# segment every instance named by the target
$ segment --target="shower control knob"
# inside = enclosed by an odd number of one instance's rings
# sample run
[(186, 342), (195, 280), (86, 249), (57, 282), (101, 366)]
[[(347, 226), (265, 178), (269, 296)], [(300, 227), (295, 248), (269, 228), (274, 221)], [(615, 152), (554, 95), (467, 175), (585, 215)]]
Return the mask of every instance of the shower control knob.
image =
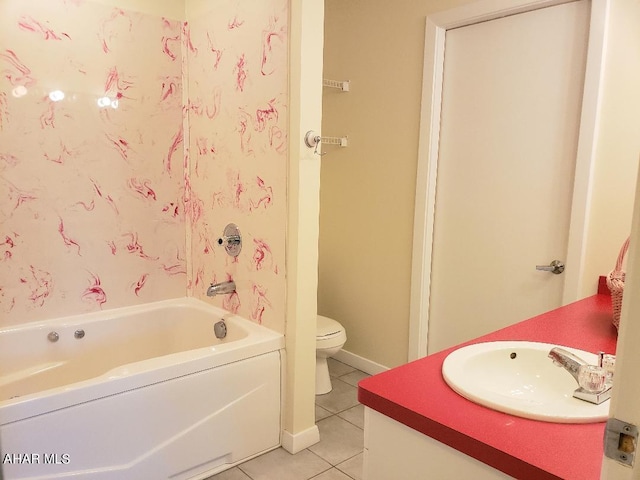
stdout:
[(231, 256), (236, 257), (238, 256), (242, 248), (242, 238), (238, 227), (234, 224), (230, 223), (224, 228), (223, 236), (218, 239), (217, 243), (225, 248), (226, 252)]
[(218, 239), (218, 243), (219, 245), (223, 245), (225, 244), (233, 246), (233, 245), (237, 245), (241, 243), (241, 239), (240, 235), (231, 235), (233, 236), (226, 237), (222, 237)]

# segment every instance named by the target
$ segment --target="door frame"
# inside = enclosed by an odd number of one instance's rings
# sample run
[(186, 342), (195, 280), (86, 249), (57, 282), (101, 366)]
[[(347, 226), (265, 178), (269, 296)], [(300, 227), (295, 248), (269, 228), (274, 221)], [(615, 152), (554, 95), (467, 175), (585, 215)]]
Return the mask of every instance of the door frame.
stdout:
[[(408, 360), (412, 361), (428, 355), (427, 340), (429, 317), (432, 252), (440, 128), (440, 122), (445, 50), (445, 36), (447, 30), (548, 7), (572, 2), (577, 0), (481, 0), (476, 2), (429, 16), (426, 20), (422, 95), (414, 220), (412, 267), (411, 282)], [(587, 57), (577, 150), (575, 177), (571, 211), (566, 262), (571, 267), (566, 270), (562, 303), (566, 304), (577, 300), (582, 287), (586, 248), (585, 238), (587, 231), (591, 192), (592, 174), (601, 93), (607, 19), (610, 0), (590, 0), (591, 6)]]
[[(637, 346), (640, 335), (640, 322), (637, 321), (640, 316), (640, 295), (628, 295), (624, 294), (623, 299), (616, 353), (616, 369), (614, 386), (612, 392), (609, 418), (615, 418), (632, 425), (640, 425), (640, 408), (637, 401), (637, 393), (640, 389), (640, 379), (637, 374), (637, 366), (640, 361), (640, 350)], [(640, 242), (640, 169), (637, 178), (629, 248), (626, 268), (625, 287), (625, 292), (637, 292), (640, 288), (640, 250), (636, 247)], [(637, 458), (631, 467), (623, 464), (616, 459), (603, 455), (603, 460), (600, 480), (631, 480), (638, 479), (640, 475), (640, 462)]]

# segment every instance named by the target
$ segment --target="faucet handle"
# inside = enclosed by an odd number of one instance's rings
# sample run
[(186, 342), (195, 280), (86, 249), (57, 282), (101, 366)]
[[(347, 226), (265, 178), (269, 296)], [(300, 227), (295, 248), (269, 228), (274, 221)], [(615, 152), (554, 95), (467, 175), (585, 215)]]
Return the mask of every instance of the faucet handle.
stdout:
[(605, 369), (601, 367), (593, 365), (580, 365), (578, 373), (578, 383), (582, 389), (590, 393), (598, 393), (603, 391), (607, 386), (606, 378), (607, 378)]
[(230, 256), (237, 257), (241, 251), (242, 245), (242, 240), (240, 232), (238, 227), (235, 224), (231, 223), (225, 227), (224, 231), (223, 236), (218, 239), (218, 244), (222, 246), (224, 245), (226, 251)]
[(608, 384), (612, 384), (614, 375), (615, 367), (616, 356), (612, 354), (606, 354), (603, 352), (599, 352), (598, 355), (599, 360), (598, 361), (598, 365), (604, 369), (606, 373), (606, 381)]

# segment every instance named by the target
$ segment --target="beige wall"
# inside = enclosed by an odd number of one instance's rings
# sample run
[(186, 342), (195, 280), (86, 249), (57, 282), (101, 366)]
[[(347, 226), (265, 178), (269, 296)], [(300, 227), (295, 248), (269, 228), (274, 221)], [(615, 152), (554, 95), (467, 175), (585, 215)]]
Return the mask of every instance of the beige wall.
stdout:
[(286, 386), (282, 444), (287, 451), (295, 453), (319, 441), (319, 432), (315, 424), (315, 348), (317, 297), (318, 234), (320, 167), (320, 159), (302, 144), (306, 130), (319, 130), (321, 122), (322, 64), (314, 59), (322, 57), (323, 40), (322, 21), (324, 13), (323, 0), (292, 0), (290, 4), (289, 99), (289, 157), (288, 180), (287, 258)]
[(614, 267), (620, 246), (629, 234), (640, 149), (640, 61), (640, 2), (636, 0), (612, 0), (611, 5), (608, 38), (608, 51), (605, 67), (603, 99), (596, 154), (597, 158), (594, 173), (592, 205), (587, 245), (588, 262), (586, 266), (583, 297), (594, 291), (597, 277), (606, 273)]
[[(324, 78), (351, 80), (351, 92), (345, 93), (324, 88), (323, 136), (349, 135), (349, 148), (326, 147), (322, 162), (319, 284), (318, 313), (334, 317), (346, 327), (348, 339), (345, 350), (380, 364), (392, 367), (406, 362), (408, 350), (409, 300), (413, 219), (422, 74), (425, 16), (470, 2), (401, 0), (397, 2), (378, 0), (326, 0)], [(594, 293), (598, 275), (606, 274), (612, 267), (619, 247), (629, 230), (639, 143), (637, 113), (640, 109), (637, 88), (640, 26), (629, 11), (637, 6), (637, 0), (613, 0), (601, 124), (595, 169), (594, 192), (587, 245), (589, 258), (585, 276), (594, 280), (585, 281), (584, 297)]]
[(322, 136), (349, 135), (349, 146), (344, 148), (325, 146), (321, 174), (320, 248), (318, 304), (320, 313), (341, 321), (347, 332), (346, 350), (390, 368), (406, 362), (409, 330), (409, 308), (413, 215), (419, 127), (425, 16), (468, 2), (451, 0), (436, 2), (409, 0), (390, 2), (383, 0), (325, 0), (325, 29), (324, 78), (350, 81), (350, 93), (324, 88)]

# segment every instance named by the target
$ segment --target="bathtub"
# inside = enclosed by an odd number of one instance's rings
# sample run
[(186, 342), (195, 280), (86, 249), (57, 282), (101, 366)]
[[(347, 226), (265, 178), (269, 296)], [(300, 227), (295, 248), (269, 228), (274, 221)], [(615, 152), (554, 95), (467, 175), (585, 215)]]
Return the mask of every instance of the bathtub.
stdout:
[[(281, 363), (284, 345), (283, 335), (195, 299), (183, 298), (83, 315), (54, 319), (0, 330), (0, 441), (2, 468), (5, 480), (24, 479), (158, 480), (163, 479), (202, 479), (280, 445), (281, 424)], [(222, 318), (226, 319), (227, 337), (219, 340), (214, 334), (214, 324)]]

